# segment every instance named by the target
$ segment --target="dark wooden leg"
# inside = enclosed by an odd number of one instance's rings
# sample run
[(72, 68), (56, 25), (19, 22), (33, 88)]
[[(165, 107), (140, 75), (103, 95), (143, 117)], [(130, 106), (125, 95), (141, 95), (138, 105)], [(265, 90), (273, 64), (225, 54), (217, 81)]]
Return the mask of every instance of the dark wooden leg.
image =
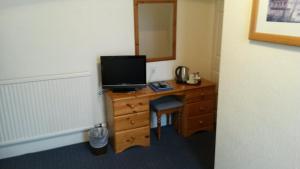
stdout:
[(166, 115), (167, 119), (167, 124), (170, 125), (171, 125), (170, 116), (170, 114), (168, 114)]
[(176, 130), (178, 130), (178, 121), (177, 117), (178, 119), (178, 114), (176, 113), (173, 114), (173, 120), (172, 118), (173, 124)]
[(161, 115), (158, 111), (157, 114), (157, 134), (158, 140), (160, 140), (161, 130)]
[(178, 120), (177, 121), (178, 125), (177, 129), (179, 134), (181, 134), (181, 130), (182, 126), (181, 127), (182, 123), (182, 118), (181, 120), (182, 116), (182, 111), (180, 111), (176, 114), (178, 114)]

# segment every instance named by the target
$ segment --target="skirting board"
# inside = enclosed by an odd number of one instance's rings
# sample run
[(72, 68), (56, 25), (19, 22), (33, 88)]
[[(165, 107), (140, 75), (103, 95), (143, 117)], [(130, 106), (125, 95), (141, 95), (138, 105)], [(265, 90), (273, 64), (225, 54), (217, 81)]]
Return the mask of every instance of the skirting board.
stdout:
[(52, 137), (28, 142), (16, 144), (5, 146), (0, 147), (0, 159), (2, 159), (21, 155), (52, 149), (65, 146), (79, 143), (88, 141), (87, 131), (80, 131), (72, 133), (63, 135), (61, 135), (56, 137)]

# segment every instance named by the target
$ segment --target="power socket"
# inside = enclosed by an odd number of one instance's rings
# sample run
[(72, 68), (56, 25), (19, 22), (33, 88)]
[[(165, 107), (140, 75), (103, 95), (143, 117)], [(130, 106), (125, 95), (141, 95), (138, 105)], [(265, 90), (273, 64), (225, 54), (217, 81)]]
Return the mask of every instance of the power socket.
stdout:
[(156, 71), (156, 68), (152, 67), (151, 69), (150, 67), (150, 73), (149, 77), (148, 82), (151, 82), (151, 80), (153, 76), (153, 75)]
[(156, 68), (152, 67), (150, 71), (150, 75), (154, 74), (156, 72)]

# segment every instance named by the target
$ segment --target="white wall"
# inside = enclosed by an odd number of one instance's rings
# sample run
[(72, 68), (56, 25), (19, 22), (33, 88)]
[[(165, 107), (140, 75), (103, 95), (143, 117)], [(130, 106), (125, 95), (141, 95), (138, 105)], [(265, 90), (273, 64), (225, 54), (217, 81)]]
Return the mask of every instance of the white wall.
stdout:
[[(102, 97), (96, 94), (99, 88), (97, 62), (99, 62), (99, 56), (104, 55), (134, 54), (134, 31), (133, 4), (131, 0), (30, 0), (8, 0), (0, 2), (0, 80), (12, 79), (59, 74), (87, 71), (91, 73), (94, 94), (93, 96), (94, 123), (101, 122), (105, 122), (105, 114)], [(209, 0), (178, 0), (178, 33), (177, 61), (172, 61), (156, 62), (147, 64), (147, 80), (151, 81), (173, 79), (173, 74), (174, 70), (177, 65), (185, 65), (191, 67), (191, 71), (199, 71), (205, 77), (210, 78), (210, 65), (211, 49), (209, 49), (212, 37), (210, 30), (213, 23), (213, 1)], [(38, 150), (42, 149), (44, 143), (40, 143)], [(35, 151), (34, 147), (31, 151)], [(24, 150), (23, 153), (28, 152)]]
[(212, 57), (212, 65), (211, 80), (215, 81), (214, 82), (218, 83), (219, 78), (219, 74), (221, 49), (222, 31), (223, 18), (224, 8), (224, 0), (216, 0), (215, 7), (215, 16), (214, 31), (214, 35), (213, 40), (214, 38)]
[(85, 1), (77, 0), (64, 0), (60, 1), (50, 0), (40, 0), (42, 1), (30, 0), (25, 1), (17, 0), (12, 1), (1, 1), (0, 8), (0, 73), (0, 80), (6, 79), (45, 75), (70, 73), (75, 72), (88, 71), (92, 74), (95, 105), (95, 112), (97, 116), (97, 121), (104, 121), (104, 116), (102, 102), (101, 98), (97, 99), (96, 93), (98, 89), (97, 61), (100, 55), (127, 54), (133, 54), (134, 49), (133, 20), (133, 6), (130, 0), (113, 0), (109, 1), (103, 0), (89, 0)]
[(224, 24), (221, 57), (221, 65), (218, 109), (216, 155), (215, 164), (215, 169), (296, 169), (300, 168), (300, 135), (299, 131), (300, 125), (300, 97), (299, 93), (300, 89), (300, 47), (293, 47), (270, 43), (266, 43), (247, 40), (250, 20), (250, 13), (252, 0), (226, 0), (224, 12)]
[[(163, 80), (170, 79), (174, 78), (174, 72), (176, 67), (180, 65), (188, 66), (190, 68), (190, 72), (200, 72), (201, 77), (211, 80), (213, 80), (212, 75), (213, 67), (213, 57), (214, 29), (215, 23), (214, 21), (216, 0), (178, 0), (177, 11), (177, 42), (176, 61), (154, 62), (148, 64), (148, 81)], [(152, 76), (151, 72), (155, 72)]]
[(178, 16), (177, 18), (178, 22), (177, 29), (180, 33), (177, 37), (177, 50), (178, 62), (189, 67), (192, 72), (200, 72), (201, 77), (211, 80), (212, 64), (213, 38), (214, 30), (215, 0), (178, 0)]
[[(17, 0), (13, 1), (0, 1), (0, 8), (0, 80), (46, 75), (69, 73), (84, 71), (88, 71), (92, 73), (95, 84), (94, 88), (95, 94), (98, 88), (97, 75), (97, 61), (100, 55), (134, 54), (133, 5), (130, 0), (89, 0), (85, 1), (75, 0), (64, 0), (60, 1), (50, 0), (29, 0), (25, 1)], [(209, 0), (203, 0), (199, 1), (191, 0), (180, 0), (178, 3), (178, 34), (177, 61), (156, 62), (148, 64), (148, 75), (151, 69), (155, 68), (156, 70), (152, 77), (148, 77), (149, 81), (169, 79), (173, 78), (173, 72), (174, 66), (183, 64), (191, 67), (192, 71), (200, 71), (209, 79), (211, 43), (212, 31), (209, 31), (213, 25), (213, 2)], [(96, 112), (102, 110), (98, 104)], [(103, 122), (103, 115), (98, 119)]]

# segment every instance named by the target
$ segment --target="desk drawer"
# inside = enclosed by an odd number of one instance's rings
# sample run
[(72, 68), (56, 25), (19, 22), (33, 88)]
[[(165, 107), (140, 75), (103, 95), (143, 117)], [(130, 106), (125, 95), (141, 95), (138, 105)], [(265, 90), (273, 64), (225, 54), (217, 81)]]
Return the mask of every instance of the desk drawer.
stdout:
[(212, 113), (214, 113), (215, 109), (215, 101), (213, 100), (209, 100), (205, 101), (197, 102), (193, 103), (189, 103), (184, 106), (184, 112), (187, 117), (190, 117), (202, 115)]
[(185, 98), (187, 102), (192, 102), (204, 100), (212, 100), (216, 97), (215, 88), (214, 86), (209, 86), (211, 87), (199, 88), (201, 89), (187, 91), (186, 94)]
[(114, 116), (118, 116), (123, 115), (140, 112), (147, 111), (149, 110), (149, 100), (147, 99), (132, 99), (130, 100), (118, 101), (114, 103), (113, 108), (114, 106)]
[(149, 126), (149, 112), (147, 111), (145, 112), (141, 112), (127, 115), (119, 116), (114, 118), (115, 122), (115, 130), (118, 131), (130, 129), (136, 128), (138, 127)]
[(200, 117), (191, 118), (187, 120), (187, 129), (190, 131), (196, 131), (202, 128), (209, 127), (207, 126), (213, 125), (214, 121), (214, 114), (207, 114), (209, 115), (198, 116)]
[(115, 150), (117, 153), (122, 151), (132, 146), (138, 145), (145, 146), (149, 146), (150, 144), (150, 128), (148, 125), (147, 127), (143, 127), (135, 129), (128, 130), (119, 132), (116, 132), (115, 137)]

